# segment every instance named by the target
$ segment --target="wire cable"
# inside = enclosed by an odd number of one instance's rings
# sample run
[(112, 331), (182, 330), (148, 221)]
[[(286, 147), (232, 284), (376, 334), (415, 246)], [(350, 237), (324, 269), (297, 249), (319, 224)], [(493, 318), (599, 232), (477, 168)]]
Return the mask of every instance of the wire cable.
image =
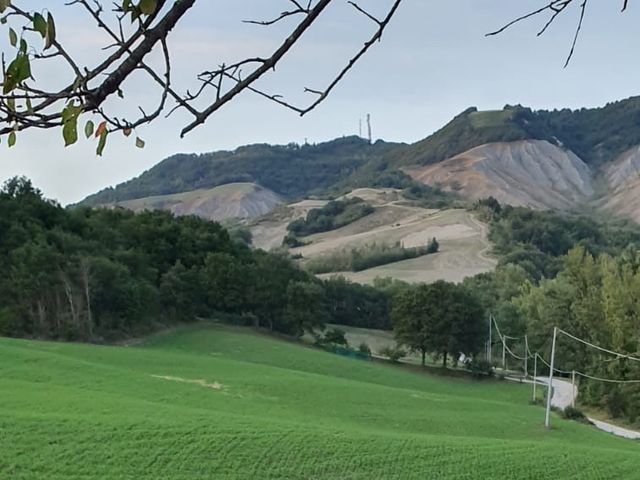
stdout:
[(624, 358), (633, 361), (640, 362), (640, 358), (638, 358), (610, 350), (604, 348), (593, 344), (577, 337), (559, 328), (557, 330), (561, 333), (571, 338), (588, 346), (607, 353), (614, 355), (618, 358)]
[(592, 376), (575, 370), (575, 374), (590, 379), (598, 381), (610, 383), (625, 384), (636, 384), (640, 383), (640, 380), (623, 380), (609, 379)]

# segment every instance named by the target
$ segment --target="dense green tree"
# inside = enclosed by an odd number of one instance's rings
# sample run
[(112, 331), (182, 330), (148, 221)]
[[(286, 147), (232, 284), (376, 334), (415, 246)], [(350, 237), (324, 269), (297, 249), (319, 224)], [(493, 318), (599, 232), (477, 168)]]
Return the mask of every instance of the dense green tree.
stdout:
[[(638, 356), (640, 341), (640, 303), (636, 294), (640, 289), (640, 274), (638, 270), (637, 251), (628, 249), (616, 258), (604, 253), (594, 257), (583, 247), (575, 247), (562, 259), (564, 266), (556, 278), (543, 280), (539, 285), (529, 284), (513, 302), (527, 322), (526, 326), (533, 349), (549, 354), (550, 337), (554, 327), (558, 327), (589, 342), (622, 353)], [(622, 380), (635, 380), (640, 378), (640, 369), (636, 363), (601, 353), (578, 342), (561, 335), (558, 341), (556, 352), (556, 364), (563, 370), (578, 370), (598, 377)], [(634, 422), (640, 414), (640, 389), (637, 384), (618, 385), (582, 379), (580, 386), (580, 400), (585, 403), (607, 408), (612, 415), (625, 417)]]
[(324, 291), (321, 285), (315, 282), (293, 281), (287, 285), (287, 300), (286, 309), (284, 314), (283, 323), (287, 325), (286, 330), (296, 336), (300, 336), (306, 331), (312, 332), (316, 329), (323, 328), (329, 318)]
[(162, 305), (166, 312), (176, 320), (181, 321), (192, 321), (197, 314), (202, 314), (204, 310), (202, 306), (204, 302), (206, 282), (201, 282), (198, 270), (194, 268), (188, 269), (183, 265), (181, 261), (177, 261), (175, 265), (168, 270), (162, 277), (160, 283), (160, 294)]
[(427, 352), (442, 355), (443, 366), (447, 366), (447, 359), (450, 354), (464, 353), (470, 355), (477, 352), (484, 340), (484, 312), (481, 304), (477, 298), (463, 286), (437, 280), (434, 284), (416, 286), (400, 294), (395, 300), (392, 315), (396, 340), (414, 350), (420, 352), (423, 366)]
[[(322, 324), (327, 318), (321, 306), (326, 298), (323, 286), (293, 264), (287, 256), (250, 250), (245, 243), (234, 240), (219, 224), (194, 217), (176, 217), (166, 212), (145, 212), (137, 214), (121, 209), (99, 209), (79, 208), (67, 210), (48, 200), (25, 178), (13, 178), (0, 191), (0, 334), (46, 338), (101, 341), (142, 333), (168, 323), (193, 320), (196, 316), (211, 317), (222, 313), (256, 319), (255, 325), (286, 333), (299, 334), (303, 329)], [(303, 312), (303, 303), (314, 308)]]
[(391, 294), (376, 288), (351, 282), (340, 276), (334, 276), (323, 281), (328, 307), (332, 323), (358, 327), (388, 330), (392, 328), (390, 316), (391, 300)]

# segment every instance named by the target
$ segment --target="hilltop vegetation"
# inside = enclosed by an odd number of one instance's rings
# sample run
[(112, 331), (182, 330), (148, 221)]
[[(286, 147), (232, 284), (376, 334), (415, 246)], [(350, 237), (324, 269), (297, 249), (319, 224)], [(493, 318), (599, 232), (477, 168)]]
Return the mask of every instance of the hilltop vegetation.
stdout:
[(139, 347), (106, 347), (0, 339), (0, 401), (3, 405), (0, 472), (2, 478), (70, 478), (83, 476), (105, 478), (240, 478), (289, 479), (293, 478), (354, 479), (387, 478), (420, 479), (426, 476), (443, 479), (478, 478), (594, 479), (607, 478), (635, 478), (638, 469), (637, 444), (607, 435), (585, 425), (554, 418), (554, 430), (546, 433), (541, 425), (543, 409), (528, 404), (530, 388), (506, 383), (471, 382), (417, 374), (369, 362), (354, 360), (249, 333), (215, 327), (196, 327), (157, 336)]
[(523, 267), (533, 278), (552, 277), (556, 275), (560, 267), (558, 259), (577, 245), (582, 245), (592, 254), (606, 253), (617, 255), (630, 245), (640, 246), (640, 226), (625, 220), (602, 220), (583, 214), (571, 214), (548, 211), (536, 211), (521, 207), (501, 206), (493, 198), (478, 202), (476, 209), (482, 218), (490, 222), (489, 238), (494, 246), (494, 251), (500, 258), (500, 264), (517, 264)]
[(439, 245), (434, 237), (427, 245), (416, 247), (405, 247), (398, 243), (394, 244), (374, 243), (358, 247), (354, 247), (316, 257), (305, 263), (305, 268), (312, 273), (317, 274), (336, 272), (357, 272), (378, 266), (389, 264), (438, 252)]
[(426, 165), (440, 162), (480, 145), (496, 142), (509, 142), (521, 140), (546, 140), (570, 149), (589, 165), (596, 167), (614, 159), (630, 148), (640, 144), (640, 97), (633, 97), (626, 100), (610, 103), (601, 108), (572, 110), (566, 109), (549, 111), (535, 110), (518, 105), (514, 106), (506, 105), (503, 110), (480, 112), (474, 107), (468, 109), (457, 116), (448, 124), (427, 138), (410, 146), (402, 148), (392, 154), (395, 164), (413, 165), (415, 164)]
[(331, 201), (324, 206), (320, 208), (310, 210), (305, 218), (298, 219), (290, 223), (287, 227), (288, 231), (297, 236), (306, 236), (316, 233), (330, 231), (349, 224), (374, 212), (374, 208), (360, 198), (349, 198), (351, 199)]
[(163, 161), (138, 177), (116, 187), (107, 189), (87, 198), (82, 204), (92, 206), (157, 195), (163, 195), (205, 188), (236, 182), (254, 182), (289, 199), (304, 197), (315, 191), (325, 190), (353, 172), (372, 158), (379, 156), (395, 146), (381, 141), (371, 145), (366, 140), (356, 137), (346, 137), (315, 145), (298, 145), (274, 146), (263, 144), (241, 147), (233, 151), (222, 151), (199, 155), (176, 155)]

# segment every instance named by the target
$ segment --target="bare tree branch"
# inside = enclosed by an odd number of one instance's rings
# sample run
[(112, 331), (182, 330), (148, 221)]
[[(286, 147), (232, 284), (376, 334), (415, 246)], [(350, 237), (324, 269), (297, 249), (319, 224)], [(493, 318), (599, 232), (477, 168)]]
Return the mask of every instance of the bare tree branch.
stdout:
[[(514, 25), (523, 21), (547, 12), (551, 12), (551, 15), (542, 28), (537, 34), (537, 36), (542, 36), (556, 20), (568, 7), (581, 1), (579, 8), (580, 8), (579, 21), (575, 31), (570, 50), (564, 65), (566, 69), (574, 55), (579, 36), (584, 22), (588, 0), (551, 0), (548, 4), (516, 18), (497, 30), (487, 33), (486, 36), (493, 36), (498, 35)], [(628, 4), (628, 0), (623, 0), (622, 12), (626, 11)]]
[[(270, 20), (244, 20), (247, 23), (270, 26), (290, 18), (299, 18), (291, 32), (269, 56), (251, 56), (204, 71), (197, 76), (198, 87), (181, 94), (172, 86), (171, 61), (168, 36), (196, 4), (205, 4), (204, 0), (156, 0), (149, 10), (149, 3), (143, 9), (141, 1), (111, 0), (111, 10), (106, 9), (104, 0), (69, 0), (63, 7), (80, 7), (107, 37), (107, 43), (97, 53), (95, 66), (86, 67), (75, 58), (54, 33), (53, 19), (48, 11), (37, 12), (18, 7), (20, 3), (26, 4), (28, 0), (12, 0), (5, 8), (2, 25), (9, 23), (15, 31), (22, 32), (19, 39), (12, 39), (14, 50), (2, 51), (2, 83), (0, 93), (0, 136), (32, 128), (46, 129), (64, 126), (73, 143), (78, 117), (83, 114), (97, 115), (103, 122), (97, 133), (111, 132), (120, 130), (129, 135), (132, 129), (152, 122), (162, 115), (168, 116), (177, 110), (182, 110), (192, 117), (181, 132), (183, 136), (206, 121), (209, 117), (244, 91), (252, 92), (303, 115), (311, 111), (326, 98), (347, 73), (381, 36), (403, 0), (391, 0), (387, 15), (381, 21), (353, 0), (288, 0), (289, 8)], [(304, 88), (304, 92), (317, 96), (307, 107), (296, 107), (278, 94), (269, 94), (256, 87), (256, 82), (275, 67), (300, 40), (330, 5), (343, 1), (376, 24), (377, 29), (358, 52), (324, 89)], [(125, 83), (136, 71), (145, 72), (158, 88), (158, 101), (151, 112), (139, 105), (139, 115), (134, 121), (109, 112), (104, 103), (115, 94), (122, 96), (126, 87)], [(46, 79), (35, 79), (31, 67), (42, 62), (64, 63), (70, 71), (63, 88), (48, 91)], [(160, 46), (164, 67), (151, 67), (150, 56)], [(44, 48), (37, 47), (39, 35)], [(7, 60), (4, 54), (16, 57)], [(17, 68), (22, 68), (13, 80)]]

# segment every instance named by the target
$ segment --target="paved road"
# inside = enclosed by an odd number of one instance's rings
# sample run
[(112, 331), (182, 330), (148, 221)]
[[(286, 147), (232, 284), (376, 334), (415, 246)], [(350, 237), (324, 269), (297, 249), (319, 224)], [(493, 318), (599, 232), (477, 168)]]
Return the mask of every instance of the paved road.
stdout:
[[(572, 405), (573, 400), (578, 394), (578, 390), (572, 386), (571, 382), (565, 380), (554, 378), (552, 383), (553, 389), (553, 393), (551, 402), (552, 406), (562, 409)], [(633, 439), (640, 439), (640, 432), (633, 431), (591, 418), (587, 418), (598, 428), (612, 434), (626, 438)], [(549, 382), (548, 378), (541, 377), (537, 377), (537, 383), (547, 386)], [(531, 379), (526, 382), (531, 383)]]

